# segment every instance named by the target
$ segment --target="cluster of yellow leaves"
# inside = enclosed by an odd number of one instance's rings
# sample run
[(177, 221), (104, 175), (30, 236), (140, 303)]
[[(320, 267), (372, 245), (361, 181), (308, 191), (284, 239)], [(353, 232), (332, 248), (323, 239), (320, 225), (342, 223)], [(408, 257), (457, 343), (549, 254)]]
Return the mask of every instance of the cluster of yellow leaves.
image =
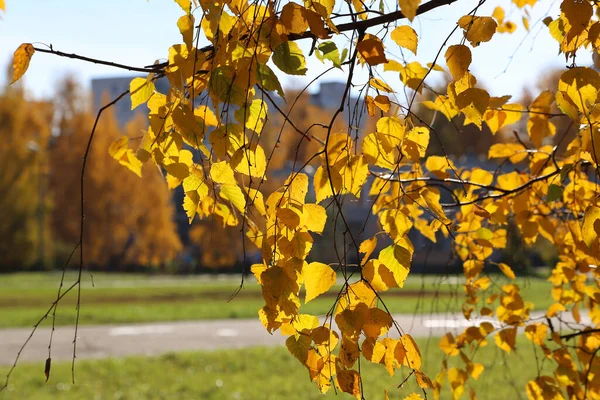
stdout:
[[(508, 127), (525, 130), (515, 143), (500, 140), (489, 148), (488, 158), (501, 164), (496, 171), (462, 167), (445, 156), (427, 155), (431, 128), (395, 108), (394, 87), (370, 73), (364, 100), (369, 116), (380, 115), (373, 129), (360, 138), (329, 128), (315, 157), (316, 171), (312, 177), (294, 169), (280, 188), (268, 194), (260, 190), (267, 173), (270, 149), (263, 149), (261, 135), (270, 111), (265, 96), (272, 92), (285, 95), (272, 65), (287, 75), (306, 75), (308, 66), (305, 54), (295, 39), (312, 36), (314, 57), (341, 70), (350, 51), (350, 62), (397, 73), (398, 79), (405, 87), (421, 94), (427, 88), (423, 81), (432, 71), (445, 72), (440, 65), (391, 60), (382, 37), (361, 30), (348, 50), (327, 39), (340, 33), (333, 21), (335, 0), (307, 0), (301, 3), (250, 3), (244, 0), (219, 2), (176, 0), (184, 14), (176, 21), (183, 42), (172, 46), (163, 72), (171, 84), (168, 93), (157, 92), (154, 74), (132, 80), (130, 86), (132, 109), (144, 104), (148, 107), (149, 127), (135, 149), (126, 138), (119, 138), (110, 148), (110, 155), (139, 176), (143, 164), (151, 160), (164, 172), (169, 188), (184, 187), (184, 207), (191, 222), (196, 217), (215, 217), (222, 226), (242, 226), (248, 239), (260, 250), (264, 262), (251, 266), (266, 301), (258, 316), (269, 333), (279, 330), (285, 336), (288, 349), (308, 370), (310, 378), (325, 393), (334, 385), (342, 391), (361, 399), (361, 378), (356, 365), (360, 356), (385, 368), (392, 377), (401, 365), (412, 369), (420, 388), (433, 388), (437, 397), (446, 379), (456, 400), (466, 392), (469, 379), (478, 379), (484, 368), (471, 356), (493, 336), (495, 344), (506, 353), (514, 352), (518, 328), (557, 366), (554, 376), (539, 376), (526, 387), (530, 399), (563, 398), (563, 388), (571, 398), (600, 398), (600, 375), (592, 356), (600, 347), (597, 331), (600, 321), (600, 229), (599, 186), (588, 169), (600, 169), (600, 74), (591, 68), (574, 65), (576, 52), (586, 48), (598, 53), (600, 38), (597, 4), (587, 0), (562, 0), (559, 18), (544, 20), (562, 53), (574, 62), (552, 90), (543, 91), (528, 105), (510, 102), (511, 96), (490, 96), (471, 72), (475, 47), (489, 44), (497, 33), (511, 33), (517, 28), (498, 6), (491, 16), (468, 14), (456, 21), (463, 39), (445, 49), (444, 57), (450, 80), (445, 91), (423, 105), (445, 116), (496, 134)], [(415, 249), (407, 234), (414, 229), (434, 243), (442, 235), (453, 237), (455, 255), (463, 263), (465, 301), (462, 310), (465, 318), (493, 317), (497, 323), (484, 322), (443, 338), (439, 346), (448, 357), (460, 357), (460, 366), (450, 367), (446, 360), (433, 383), (421, 371), (421, 355), (409, 334), (396, 339), (389, 335), (395, 324), (390, 314), (381, 307), (379, 294), (405, 284)], [(341, 266), (308, 260), (315, 240), (325, 231), (328, 207), (343, 214), (342, 200), (351, 197), (373, 196), (372, 212), (381, 231), (351, 245), (360, 258), (360, 279), (344, 281), (326, 324), (300, 310), (303, 305), (331, 291)], [(559, 257), (549, 279), (555, 304), (546, 311), (547, 322), (529, 321), (533, 305), (522, 297), (519, 286), (511, 283), (495, 288), (484, 268), (496, 269), (512, 281), (517, 277), (511, 265), (489, 261), (496, 250), (506, 249), (508, 226), (513, 225), (525, 245), (534, 245), (542, 239), (553, 244)], [(577, 323), (584, 321), (580, 309), (585, 309), (591, 322), (578, 338), (578, 350), (572, 353), (548, 320), (569, 312)], [(564, 113), (579, 130), (561, 155), (550, 143), (557, 130), (553, 117)], [(420, 39), (412, 26), (400, 25), (391, 30), (390, 39), (398, 46), (416, 55)], [(23, 75), (35, 50), (31, 44), (24, 44), (15, 52), (13, 82)], [(398, 0), (398, 7), (410, 23), (422, 10), (420, 0)], [(528, 28), (528, 10), (537, 0), (513, 0)], [(360, 20), (367, 20), (371, 11), (363, 1), (350, 2)], [(437, 186), (443, 186), (455, 203), (445, 204)], [(200, 36), (211, 42), (212, 48), (196, 48)], [(203, 18), (197, 22), (193, 12), (198, 7)], [(312, 138), (304, 132), (302, 141)]]

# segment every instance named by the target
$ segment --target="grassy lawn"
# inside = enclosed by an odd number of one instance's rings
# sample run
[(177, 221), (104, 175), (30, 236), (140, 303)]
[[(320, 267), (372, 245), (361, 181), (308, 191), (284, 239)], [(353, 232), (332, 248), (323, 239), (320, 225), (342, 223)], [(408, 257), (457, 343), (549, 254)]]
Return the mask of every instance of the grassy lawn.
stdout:
[[(239, 276), (220, 278), (201, 276), (185, 277), (94, 273), (93, 281), (87, 272), (83, 277), (81, 317), (81, 324), (100, 324), (234, 318), (256, 318), (258, 309), (265, 305), (260, 288), (252, 277), (247, 278), (244, 289), (232, 299), (228, 301), (240, 283)], [(60, 277), (60, 273), (20, 273), (0, 275), (0, 327), (32, 326), (44, 313), (56, 298)], [(428, 276), (412, 275), (403, 288), (381, 294), (391, 313), (429, 313), (459, 311), (464, 297), (460, 278), (444, 276)], [(534, 303), (537, 310), (547, 306), (553, 302), (548, 295), (549, 284), (542, 279), (530, 278), (518, 278), (517, 282), (521, 285), (525, 299)], [(57, 325), (72, 325), (75, 320), (76, 291), (72, 291), (61, 300), (57, 314)], [(335, 298), (335, 286), (329, 296), (322, 296), (301, 307), (302, 312), (324, 315), (331, 307)], [(65, 288), (77, 279), (75, 273), (68, 273), (65, 282)], [(506, 283), (507, 279), (498, 276), (492, 277), (498, 286)]]
[[(71, 385), (71, 363), (53, 364), (51, 380), (44, 384), (43, 363), (20, 365), (13, 375), (9, 388), (1, 396), (6, 399), (164, 399), (273, 399), (298, 400), (323, 398), (315, 385), (309, 382), (308, 373), (284, 348), (257, 348), (208, 352), (173, 353), (151, 358), (138, 357), (87, 361), (78, 361), (76, 365), (76, 385)], [(524, 390), (527, 381), (535, 377), (537, 366), (531, 345), (523, 338), (519, 338), (518, 344), (522, 346), (517, 353), (506, 354), (492, 344), (480, 349), (476, 361), (484, 364), (486, 369), (473, 386), (480, 400), (527, 399)], [(401, 399), (416, 389), (412, 378), (401, 390), (396, 387), (406, 377), (407, 369), (398, 370), (394, 378), (389, 377), (383, 366), (376, 366), (363, 360), (362, 367), (366, 399), (382, 399), (384, 390), (389, 389), (390, 399)], [(434, 378), (443, 358), (443, 354), (437, 347), (437, 339), (418, 341), (424, 358), (424, 371)], [(337, 397), (332, 388), (325, 398), (352, 399), (349, 395), (338, 393)], [(462, 366), (459, 357), (454, 357), (450, 366)], [(440, 398), (448, 400), (451, 396), (447, 389)], [(0, 375), (5, 376), (6, 368), (0, 368)]]

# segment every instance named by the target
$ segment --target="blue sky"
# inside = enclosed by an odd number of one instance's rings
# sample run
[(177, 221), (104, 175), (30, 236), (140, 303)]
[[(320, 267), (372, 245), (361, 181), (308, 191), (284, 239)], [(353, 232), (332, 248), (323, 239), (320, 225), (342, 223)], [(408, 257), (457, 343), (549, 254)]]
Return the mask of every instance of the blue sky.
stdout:
[[(173, 0), (114, 0), (92, 1), (70, 0), (7, 0), (7, 10), (0, 22), (0, 61), (7, 65), (11, 59), (13, 51), (23, 42), (52, 44), (57, 50), (133, 65), (143, 66), (165, 58), (171, 45), (182, 41), (175, 23), (182, 12)], [(528, 35), (520, 22), (521, 12), (508, 1), (490, 1), (480, 9), (480, 15), (491, 15), (495, 5), (500, 4), (506, 9), (507, 18), (518, 23), (518, 31), (511, 35), (496, 35), (491, 43), (481, 45), (473, 50), (472, 72), (478, 77), (480, 83), (494, 95), (514, 94), (517, 98), (523, 85), (533, 86), (539, 75), (553, 67), (565, 67), (564, 57), (558, 55), (558, 45), (549, 35), (546, 28), (539, 22)], [(85, 63), (80, 61), (39, 53), (34, 56), (24, 80), (27, 89), (32, 97), (50, 97), (54, 92), (57, 80), (71, 73), (87, 87), (92, 77), (128, 76), (127, 71)], [(468, 12), (475, 2), (468, 0), (459, 0), (451, 6), (445, 6), (414, 21), (412, 26), (421, 37), (417, 57), (407, 57), (408, 61), (418, 60), (424, 63), (431, 61), (458, 18)], [(289, 79), (281, 77), (283, 86), (302, 86), (324, 69), (318, 60), (309, 61), (309, 73), (306, 77)], [(531, 26), (550, 11), (551, 16), (556, 17), (558, 10), (557, 2), (543, 1), (531, 11)], [(324, 80), (341, 80), (346, 78), (340, 70), (327, 76)], [(355, 77), (357, 83), (366, 81), (367, 74), (359, 68)], [(388, 73), (384, 75), (392, 85), (399, 89), (397, 76)], [(462, 34), (457, 32), (448, 43), (458, 43)], [(581, 65), (589, 65), (591, 61), (583, 57), (577, 59)], [(507, 71), (503, 73), (510, 56), (516, 53)], [(304, 40), (301, 45), (307, 52), (310, 41)], [(391, 42), (389, 48), (395, 48)]]

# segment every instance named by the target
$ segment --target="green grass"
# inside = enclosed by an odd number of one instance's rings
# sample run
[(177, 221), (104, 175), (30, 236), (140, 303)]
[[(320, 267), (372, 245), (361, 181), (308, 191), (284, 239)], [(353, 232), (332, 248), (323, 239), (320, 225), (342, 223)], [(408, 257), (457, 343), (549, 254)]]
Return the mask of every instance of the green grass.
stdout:
[[(258, 309), (265, 305), (260, 288), (252, 277), (247, 278), (244, 289), (228, 303), (231, 296), (239, 285), (240, 279), (234, 276), (223, 279), (212, 277), (185, 277), (94, 273), (93, 281), (88, 273), (83, 276), (80, 324), (128, 323), (187, 320), (237, 318), (256, 318)], [(31, 326), (37, 322), (56, 298), (60, 279), (60, 273), (19, 273), (15, 274), (0, 275), (0, 327), (10, 327)], [(382, 293), (386, 305), (392, 313), (428, 313), (456, 311), (460, 310), (464, 296), (460, 278), (441, 276), (423, 276), (416, 275), (409, 277), (404, 288)], [(525, 299), (536, 304), (536, 309), (541, 309), (552, 303), (549, 293), (549, 284), (542, 279), (532, 278), (518, 278), (517, 282), (521, 285)], [(75, 289), (61, 300), (56, 317), (57, 326), (74, 324), (77, 293)], [(323, 315), (330, 309), (335, 299), (333, 292), (330, 296), (322, 296), (301, 307), (302, 312)], [(65, 280), (65, 288), (77, 279), (75, 273), (68, 273)], [(500, 286), (508, 281), (501, 277), (492, 277)], [(49, 318), (44, 324), (50, 324)]]
[[(334, 393), (333, 388), (326, 396), (322, 396), (315, 385), (310, 383), (306, 369), (283, 348), (258, 348), (205, 352), (173, 353), (151, 358), (137, 357), (114, 359), (80, 361), (76, 363), (76, 385), (71, 384), (71, 364), (67, 362), (53, 365), (49, 382), (44, 384), (43, 363), (19, 365), (11, 378), (10, 387), (0, 396), (4, 399), (155, 399), (275, 399), (296, 400), (329, 398), (352, 399), (350, 395)], [(480, 400), (526, 399), (524, 389), (528, 380), (535, 378), (537, 367), (531, 344), (520, 337), (517, 343), (522, 346), (518, 353), (506, 354), (492, 344), (480, 349), (475, 361), (484, 364), (485, 370), (478, 381), (471, 381)], [(396, 388), (406, 376), (408, 370), (404, 368), (398, 371), (394, 378), (389, 377), (383, 366), (377, 366), (362, 360), (362, 370), (366, 399), (382, 399), (384, 390), (389, 389), (390, 399), (402, 399), (416, 388), (411, 378), (403, 389)], [(433, 377), (439, 369), (443, 355), (437, 347), (437, 339), (418, 341), (424, 358), (424, 372)], [(459, 357), (454, 357), (449, 366), (462, 366)], [(446, 387), (440, 398), (448, 400), (451, 396)], [(0, 373), (3, 377), (8, 369), (0, 367)]]

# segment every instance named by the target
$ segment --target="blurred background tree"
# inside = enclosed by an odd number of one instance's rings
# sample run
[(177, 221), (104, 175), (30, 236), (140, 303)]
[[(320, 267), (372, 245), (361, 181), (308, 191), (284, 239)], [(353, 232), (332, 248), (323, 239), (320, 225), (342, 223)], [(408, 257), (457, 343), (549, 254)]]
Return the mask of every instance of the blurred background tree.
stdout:
[[(159, 266), (163, 267), (176, 258), (182, 246), (178, 236), (174, 219), (175, 208), (165, 182), (159, 171), (148, 164), (143, 168), (141, 179), (130, 171), (121, 167), (107, 152), (111, 144), (122, 135), (128, 136), (132, 141), (141, 139), (146, 123), (140, 118), (132, 121), (122, 130), (110, 109), (103, 114), (95, 134), (93, 145), (88, 156), (88, 167), (85, 174), (86, 226), (83, 238), (87, 264), (114, 269), (123, 269), (129, 265)], [(57, 100), (58, 119), (50, 153), (51, 174), (50, 179), (54, 203), (62, 205), (53, 210), (53, 227), (57, 240), (73, 246), (79, 241), (81, 212), (80, 205), (80, 186), (81, 164), (95, 116), (80, 108), (78, 104), (85, 104), (84, 98), (76, 84), (68, 79), (62, 83)]]
[(0, 188), (0, 254), (2, 259), (0, 271), (5, 271), (21, 268), (43, 267), (51, 257), (49, 242), (50, 233), (46, 216), (49, 205), (46, 196), (47, 152), (51, 131), (53, 111), (51, 102), (27, 101), (21, 84), (1, 87), (0, 100)]

